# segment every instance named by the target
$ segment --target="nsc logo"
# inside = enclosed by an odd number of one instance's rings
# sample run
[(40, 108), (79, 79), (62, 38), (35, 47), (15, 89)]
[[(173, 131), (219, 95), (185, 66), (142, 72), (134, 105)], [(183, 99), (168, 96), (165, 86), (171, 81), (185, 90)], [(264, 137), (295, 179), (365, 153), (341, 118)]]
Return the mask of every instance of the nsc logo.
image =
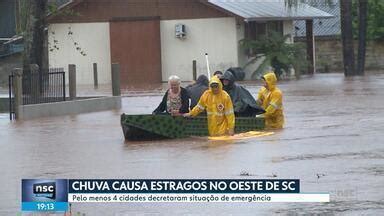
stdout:
[(22, 179), (22, 200), (21, 207), (22, 211), (49, 211), (53, 212), (60, 211), (67, 211), (68, 207), (68, 179)]
[(35, 197), (43, 197), (54, 200), (56, 199), (56, 182), (43, 182), (41, 183), (34, 183), (33, 186), (33, 193)]
[(68, 190), (68, 183), (67, 179), (22, 179), (22, 201), (25, 202), (67, 202)]

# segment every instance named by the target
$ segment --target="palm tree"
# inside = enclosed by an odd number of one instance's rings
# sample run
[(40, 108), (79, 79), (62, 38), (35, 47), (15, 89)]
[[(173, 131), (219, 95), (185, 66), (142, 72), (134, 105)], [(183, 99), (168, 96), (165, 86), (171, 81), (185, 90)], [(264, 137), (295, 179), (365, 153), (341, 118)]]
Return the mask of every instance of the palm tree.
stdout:
[(359, 14), (359, 24), (358, 49), (357, 70), (357, 75), (364, 75), (365, 60), (366, 44), (367, 21), (367, 14), (368, 0), (359, 0), (359, 8), (358, 6)]
[(308, 65), (305, 55), (305, 50), (302, 44), (296, 43), (286, 43), (287, 39), (290, 38), (290, 35), (281, 35), (281, 33), (273, 31), (268, 31), (266, 35), (262, 36), (255, 40), (246, 39), (240, 40), (240, 44), (243, 48), (252, 50), (257, 51), (258, 55), (254, 56), (252, 60), (247, 64), (243, 67), (246, 67), (261, 58), (265, 58), (263, 59), (261, 64), (256, 71), (253, 72), (252, 77), (254, 78), (260, 75), (268, 66), (272, 66), (275, 70), (276, 74), (279, 78), (283, 70), (288, 72), (291, 66), (298, 72), (295, 74), (299, 74), (300, 69)]

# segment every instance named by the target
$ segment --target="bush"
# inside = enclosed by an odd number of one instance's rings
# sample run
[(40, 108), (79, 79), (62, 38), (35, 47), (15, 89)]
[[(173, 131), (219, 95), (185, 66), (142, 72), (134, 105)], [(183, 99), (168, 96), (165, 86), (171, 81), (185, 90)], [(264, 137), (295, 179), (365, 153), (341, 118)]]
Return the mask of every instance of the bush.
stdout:
[(291, 35), (282, 35), (278, 32), (270, 31), (267, 35), (263, 36), (256, 40), (244, 39), (240, 41), (240, 45), (244, 48), (254, 50), (257, 52), (254, 58), (251, 62), (261, 57), (265, 57), (264, 61), (260, 66), (254, 73), (252, 77), (256, 74), (262, 72), (268, 66), (272, 66), (274, 69), (278, 77), (281, 76), (282, 72), (284, 71), (288, 72), (289, 68), (292, 66), (296, 71), (300, 71), (300, 69), (308, 65), (307, 63), (306, 56), (305, 45), (301, 44), (291, 43), (286, 42)]

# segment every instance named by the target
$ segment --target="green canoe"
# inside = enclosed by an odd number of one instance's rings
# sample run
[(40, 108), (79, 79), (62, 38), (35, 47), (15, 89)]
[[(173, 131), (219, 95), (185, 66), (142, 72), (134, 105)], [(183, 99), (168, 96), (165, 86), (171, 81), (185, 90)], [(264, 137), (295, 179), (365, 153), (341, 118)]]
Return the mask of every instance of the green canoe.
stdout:
[[(121, 114), (121, 124), (125, 139), (130, 140), (147, 140), (180, 138), (184, 138), (194, 136), (208, 136), (207, 121), (206, 116), (200, 116), (192, 118), (185, 118), (180, 116), (176, 117), (168, 115), (131, 115)], [(264, 130), (264, 118), (260, 117), (236, 117), (235, 130), (236, 133), (240, 133), (250, 131)]]

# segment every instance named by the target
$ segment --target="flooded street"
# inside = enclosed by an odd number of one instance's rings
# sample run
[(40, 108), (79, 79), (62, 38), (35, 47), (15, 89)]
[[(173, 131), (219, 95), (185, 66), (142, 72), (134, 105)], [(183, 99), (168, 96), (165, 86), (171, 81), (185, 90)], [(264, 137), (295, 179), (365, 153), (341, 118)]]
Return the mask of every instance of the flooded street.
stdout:
[[(125, 142), (120, 123), (120, 115), (123, 111), (128, 114), (150, 114), (161, 100), (162, 95), (124, 97), (122, 110), (100, 112), (70, 116), (49, 118), (20, 122), (10, 122), (8, 114), (0, 114), (0, 149), (1, 166), (0, 215), (14, 215), (20, 211), (21, 189), (21, 179), (26, 178), (196, 178), (293, 178), (301, 179), (301, 192), (329, 192), (331, 196), (331, 203), (242, 203), (142, 203), (138, 204), (124, 203), (74, 203), (71, 211), (84, 213), (88, 215), (132, 215), (144, 213), (154, 215), (186, 214), (193, 215), (217, 215), (221, 214), (254, 215), (276, 214), (289, 215), (303, 214), (384, 215), (384, 74), (361, 77), (346, 78), (341, 74), (319, 74), (312, 77), (304, 77), (297, 81), (285, 81), (279, 84), (283, 92), (286, 121), (285, 129), (276, 132), (272, 136), (229, 142), (220, 142), (194, 138), (179, 140), (172, 140), (145, 142)], [(260, 83), (246, 83), (247, 87), (255, 97), (260, 86)]]

